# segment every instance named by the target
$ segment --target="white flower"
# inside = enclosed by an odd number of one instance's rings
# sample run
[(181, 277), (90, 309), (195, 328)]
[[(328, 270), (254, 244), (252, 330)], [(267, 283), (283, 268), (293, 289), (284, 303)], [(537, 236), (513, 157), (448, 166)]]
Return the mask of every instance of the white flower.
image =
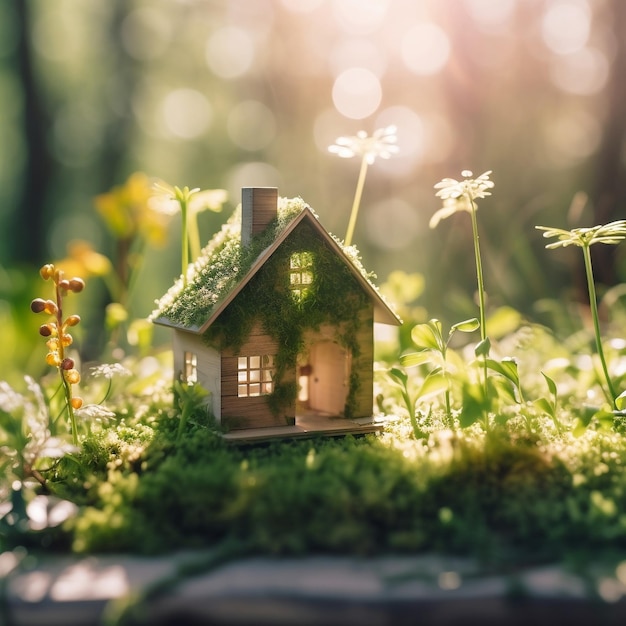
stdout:
[(198, 213), (205, 210), (210, 210), (216, 212), (220, 212), (228, 196), (227, 191), (223, 189), (200, 190), (200, 188), (190, 189), (186, 187), (182, 189), (177, 187), (173, 187), (163, 181), (157, 181), (152, 186), (153, 194), (149, 201), (150, 208), (156, 212), (168, 215), (173, 215), (181, 211), (181, 200), (186, 202), (187, 210), (191, 213)]
[(103, 377), (109, 380), (116, 376), (125, 377), (131, 376), (131, 372), (129, 370), (119, 363), (114, 363), (112, 364), (103, 364), (91, 368), (92, 375), (96, 377)]
[(458, 212), (464, 211), (470, 213), (478, 208), (473, 201), (478, 198), (483, 198), (491, 195), (489, 189), (493, 188), (494, 184), (489, 178), (491, 171), (487, 171), (474, 179), (471, 171), (463, 170), (461, 174), (465, 178), (460, 181), (450, 178), (445, 178), (433, 186), (439, 191), (435, 194), (443, 200), (443, 207), (433, 214), (429, 223), (429, 228), (435, 228), (441, 220), (445, 219)]
[(329, 146), (328, 151), (342, 158), (351, 158), (355, 156), (363, 156), (369, 165), (373, 164), (378, 157), (385, 159), (389, 159), (392, 155), (398, 152), (397, 139), (396, 134), (397, 130), (395, 126), (390, 126), (376, 130), (370, 138), (364, 130), (359, 131), (356, 136), (342, 137), (337, 138), (335, 144)]
[(77, 417), (105, 421), (115, 417), (115, 413), (101, 405), (93, 404), (88, 404), (74, 411)]

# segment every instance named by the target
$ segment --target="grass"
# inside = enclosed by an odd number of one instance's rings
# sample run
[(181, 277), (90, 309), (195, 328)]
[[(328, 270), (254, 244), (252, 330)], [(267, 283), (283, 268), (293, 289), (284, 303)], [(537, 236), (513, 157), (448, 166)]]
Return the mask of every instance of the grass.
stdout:
[[(474, 557), (491, 568), (508, 569), (541, 562), (565, 561), (610, 550), (626, 550), (626, 515), (621, 509), (626, 483), (626, 441), (619, 426), (610, 428), (592, 422), (578, 437), (572, 433), (576, 415), (574, 398), (561, 409), (561, 422), (571, 426), (559, 433), (548, 416), (536, 415), (530, 430), (527, 417), (518, 412), (496, 419), (488, 432), (477, 423), (465, 429), (441, 427), (449, 419), (443, 406), (420, 414), (422, 438), (414, 438), (412, 425), (391, 385), (384, 392), (390, 419), (382, 435), (359, 438), (297, 440), (240, 448), (224, 441), (201, 409), (190, 415), (183, 436), (179, 438), (179, 416), (161, 399), (139, 417), (129, 416), (127, 402), (110, 425), (92, 429), (77, 453), (63, 457), (48, 473), (47, 491), (79, 505), (77, 515), (65, 521), (63, 545), (78, 553), (127, 552), (150, 554), (177, 549), (242, 544), (248, 552), (278, 555), (331, 554), (372, 555), (377, 554), (438, 552)], [(59, 533), (59, 528), (27, 533), (32, 546), (41, 549), (47, 532)], [(4, 534), (5, 548), (10, 546), (10, 534)]]

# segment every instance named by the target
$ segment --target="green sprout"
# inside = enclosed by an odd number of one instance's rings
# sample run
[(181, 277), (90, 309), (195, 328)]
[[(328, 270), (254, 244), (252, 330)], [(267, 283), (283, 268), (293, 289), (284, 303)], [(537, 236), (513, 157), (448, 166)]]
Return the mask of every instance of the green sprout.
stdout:
[(344, 244), (347, 246), (351, 245), (368, 167), (374, 163), (377, 157), (387, 159), (398, 152), (396, 130), (396, 126), (390, 126), (376, 130), (370, 137), (365, 131), (359, 131), (356, 136), (344, 137), (337, 138), (335, 143), (328, 148), (329, 152), (333, 153), (342, 158), (351, 158), (355, 156), (361, 156), (361, 165)]
[(600, 243), (610, 245), (615, 245), (626, 239), (626, 220), (617, 220), (604, 225), (589, 227), (575, 228), (570, 230), (541, 226), (536, 226), (537, 230), (542, 230), (544, 238), (557, 238), (557, 241), (546, 245), (547, 250), (574, 245), (582, 249), (587, 282), (589, 300), (593, 323), (597, 353), (600, 360), (607, 387), (605, 393), (615, 409), (618, 408), (618, 398), (609, 374), (602, 344), (596, 293), (590, 248), (592, 244)]
[(447, 356), (450, 341), (456, 331), (467, 333), (474, 332), (479, 326), (479, 322), (475, 317), (458, 323), (452, 326), (448, 333), (447, 338), (444, 338), (441, 321), (432, 319), (427, 323), (416, 325), (411, 332), (411, 338), (419, 351), (400, 356), (402, 366), (409, 367), (432, 363), (436, 366), (429, 372), (417, 394), (417, 398), (429, 397), (444, 390), (446, 417), (450, 426), (452, 426), (453, 420), (450, 395), (451, 380)]
[(69, 315), (64, 320), (63, 307), (63, 297), (70, 292), (79, 293), (84, 289), (85, 285), (84, 281), (77, 277), (66, 279), (62, 270), (58, 269), (52, 264), (48, 264), (41, 267), (40, 274), (44, 280), (52, 279), (55, 287), (55, 300), (46, 300), (39, 298), (32, 300), (30, 307), (33, 313), (42, 313), (53, 316), (53, 320), (40, 326), (39, 334), (47, 339), (46, 344), (49, 351), (46, 356), (46, 363), (58, 369), (64, 394), (66, 408), (71, 426), (73, 444), (77, 446), (78, 440), (77, 424), (74, 410), (82, 407), (83, 401), (80, 397), (73, 396), (72, 385), (80, 382), (80, 374), (76, 368), (74, 360), (66, 355), (66, 350), (73, 342), (72, 335), (68, 332), (68, 328), (75, 326), (80, 322), (80, 317), (76, 315)]
[(226, 191), (221, 189), (201, 191), (199, 187), (191, 189), (186, 186), (182, 188), (173, 187), (162, 181), (153, 184), (154, 193), (152, 208), (163, 213), (172, 214), (180, 210), (182, 219), (181, 272), (185, 286), (187, 281), (187, 269), (189, 264), (200, 256), (201, 247), (197, 216), (200, 211), (208, 209), (219, 213), (227, 197)]

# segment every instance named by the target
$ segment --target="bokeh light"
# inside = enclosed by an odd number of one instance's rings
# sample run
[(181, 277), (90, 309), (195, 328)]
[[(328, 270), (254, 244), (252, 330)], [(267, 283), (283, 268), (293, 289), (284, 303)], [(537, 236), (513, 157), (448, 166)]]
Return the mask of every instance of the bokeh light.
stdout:
[(589, 39), (591, 13), (587, 2), (582, 1), (568, 0), (568, 1), (548, 3), (542, 22), (542, 36), (547, 46), (554, 52), (558, 54), (570, 54), (583, 48)]
[(390, 4), (389, 0), (332, 0), (332, 9), (336, 20), (340, 27), (347, 33), (358, 35), (366, 35), (376, 31), (381, 26), (387, 13)]
[(554, 84), (564, 91), (574, 94), (583, 95), (589, 95), (600, 91), (606, 84), (609, 72), (609, 63), (604, 53), (598, 49), (587, 47), (575, 52), (553, 58), (551, 65), (551, 77)]
[(213, 73), (222, 78), (232, 79), (242, 76), (251, 68), (254, 59), (255, 49), (253, 40), (246, 30), (232, 26), (226, 26), (219, 29), (211, 35), (206, 44), (205, 54), (206, 62)]
[(238, 103), (227, 116), (227, 129), (230, 138), (237, 146), (245, 150), (252, 151), (261, 150), (272, 142), (276, 135), (276, 123), (274, 115), (270, 109), (261, 102), (254, 100)]
[(162, 112), (165, 128), (173, 135), (181, 139), (194, 139), (204, 134), (210, 126), (212, 119), (212, 108), (207, 98), (197, 90), (184, 88), (174, 90), (167, 94), (162, 103)]
[(420, 22), (411, 27), (402, 38), (402, 58), (407, 67), (417, 75), (431, 75), (440, 71), (447, 62), (450, 52), (450, 44), (447, 36), (441, 27), (431, 22)]
[(337, 77), (333, 85), (332, 94), (333, 101), (338, 111), (346, 117), (354, 119), (363, 119), (374, 113), (380, 105), (382, 97), (382, 88), (379, 80), (373, 72), (364, 68), (356, 67), (345, 70)]

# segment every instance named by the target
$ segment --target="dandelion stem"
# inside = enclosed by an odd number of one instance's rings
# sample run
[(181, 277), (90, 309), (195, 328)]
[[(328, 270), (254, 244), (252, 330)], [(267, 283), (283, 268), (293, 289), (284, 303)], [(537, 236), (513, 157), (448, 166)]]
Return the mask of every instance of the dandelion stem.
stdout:
[(587, 282), (589, 299), (594, 329), (597, 352), (601, 362), (602, 368), (607, 384), (609, 394), (609, 398), (615, 408), (615, 400), (617, 396), (609, 375), (601, 339), (597, 301), (592, 265), (590, 249), (590, 245), (582, 245)]
[(189, 261), (189, 244), (187, 210), (187, 200), (183, 197), (178, 198), (181, 210), (182, 222), (182, 235), (181, 258), (181, 264), (183, 280), (183, 285), (186, 286), (187, 282), (187, 269)]
[(480, 325), (481, 341), (486, 340), (485, 302), (485, 293), (481, 258), (479, 240), (479, 236), (476, 212), (476, 206), (471, 196), (466, 194), (471, 205), (471, 217), (473, 234), (475, 261), (476, 267), (479, 302), (479, 319)]
[(364, 155), (362, 159), (361, 166), (358, 179), (350, 217), (345, 239), (344, 243), (347, 246), (351, 245), (357, 217), (359, 209), (366, 176), (368, 166), (367, 155)]

